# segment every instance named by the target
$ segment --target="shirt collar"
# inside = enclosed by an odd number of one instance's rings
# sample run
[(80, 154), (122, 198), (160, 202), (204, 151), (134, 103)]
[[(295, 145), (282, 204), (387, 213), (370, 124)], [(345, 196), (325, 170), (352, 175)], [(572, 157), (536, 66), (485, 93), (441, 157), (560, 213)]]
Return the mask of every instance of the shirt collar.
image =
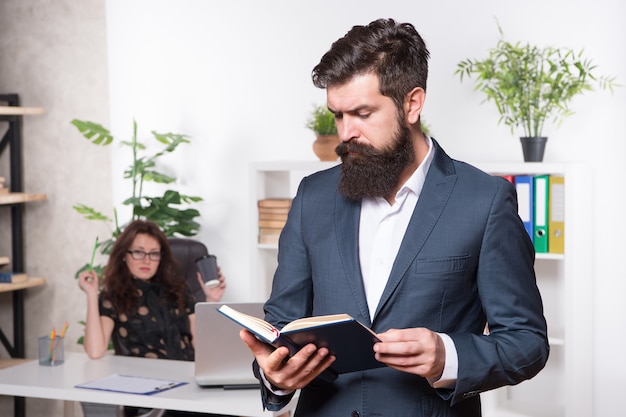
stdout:
[(424, 135), (429, 149), (424, 159), (398, 192), (396, 196), (398, 196), (405, 192), (412, 191), (418, 196), (419, 196), (423, 187), (428, 170), (433, 160), (434, 151), (431, 138), (426, 135)]
[[(401, 187), (396, 194), (396, 201), (403, 200), (403, 198), (407, 193), (412, 192), (419, 198), (425, 181), (426, 175), (432, 162), (434, 155), (434, 149), (432, 141), (430, 137), (426, 135), (424, 135), (429, 149), (424, 159), (413, 173)], [(389, 205), (383, 197), (378, 197), (376, 198), (365, 198), (363, 202), (376, 205), (384, 203), (387, 207)]]

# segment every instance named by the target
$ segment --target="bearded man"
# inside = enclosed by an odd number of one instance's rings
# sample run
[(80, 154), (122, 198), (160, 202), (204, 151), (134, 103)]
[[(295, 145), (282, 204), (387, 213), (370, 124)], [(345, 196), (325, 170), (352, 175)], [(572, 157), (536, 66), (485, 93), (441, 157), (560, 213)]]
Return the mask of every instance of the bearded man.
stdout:
[[(312, 72), (314, 85), (326, 89), (328, 109), (334, 114), (341, 143), (336, 150), (343, 164), (302, 179), (279, 243), (278, 264), (270, 297), (265, 305), (266, 319), (278, 328), (300, 317), (346, 313), (375, 330), (381, 342), (374, 345), (375, 356), (385, 367), (339, 375), (334, 381), (322, 376), (335, 359), (327, 349), (310, 344), (291, 357), (285, 347), (273, 350), (243, 329), (240, 335), (253, 353), (265, 409), (278, 410), (290, 400), (296, 390), (301, 390), (295, 416), (376, 416), (481, 416), (480, 392), (530, 379), (544, 367), (549, 351), (545, 318), (534, 272), (534, 248), (517, 213), (517, 198), (513, 184), (449, 157), (438, 143), (421, 131), (420, 116), (425, 102), (429, 52), (413, 25), (382, 18), (365, 26), (355, 26), (332, 46)], [(483, 332), (488, 322), (489, 334)]]

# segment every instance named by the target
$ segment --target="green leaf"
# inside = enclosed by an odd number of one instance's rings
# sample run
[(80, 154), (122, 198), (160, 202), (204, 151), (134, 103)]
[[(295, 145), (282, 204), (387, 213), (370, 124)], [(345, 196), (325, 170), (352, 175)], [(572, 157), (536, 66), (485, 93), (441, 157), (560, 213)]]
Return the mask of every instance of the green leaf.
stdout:
[(198, 196), (191, 196), (181, 195), (181, 200), (186, 203), (193, 203), (203, 201), (203, 198), (202, 198)]
[(329, 111), (326, 106), (317, 105), (313, 105), (311, 113), (306, 123), (306, 127), (313, 131), (318, 135), (324, 135), (337, 134), (337, 130), (335, 122), (335, 117), (333, 113)]
[(133, 147), (137, 146), (136, 147), (140, 150), (145, 150), (147, 146), (139, 142), (125, 141), (120, 141), (121, 145)]
[(541, 136), (546, 120), (554, 121), (557, 125), (573, 113), (569, 106), (573, 98), (585, 91), (593, 90), (594, 86), (612, 91), (616, 87), (615, 78), (597, 77), (594, 72), (596, 68), (589, 59), (582, 59), (583, 51), (577, 52), (569, 48), (539, 47), (518, 42), (513, 44), (504, 40), (502, 30), (498, 23), (501, 38), (482, 60), (466, 59), (459, 62), (454, 73), (462, 81), (466, 78), (474, 78), (476, 91), (481, 91), (485, 96), (485, 101), (493, 101), (500, 115), (498, 122), (510, 126), (512, 132), (517, 126), (522, 128), (525, 136)]
[(171, 183), (177, 180), (173, 177), (154, 171), (149, 170), (144, 172), (143, 179), (146, 181), (150, 181), (158, 183)]
[[(96, 272), (96, 273), (99, 277), (103, 277), (104, 275), (104, 269), (105, 267), (101, 265), (92, 265), (92, 270)], [(79, 274), (84, 271), (87, 271), (89, 268), (89, 263), (83, 265), (80, 269), (76, 271), (75, 275), (75, 279), (78, 279)]]
[(179, 134), (170, 133), (162, 134), (152, 131), (152, 133), (156, 139), (160, 142), (169, 146), (174, 145), (174, 148), (178, 146), (179, 144), (184, 143), (189, 143), (188, 136)]
[(93, 122), (87, 121), (82, 121), (74, 118), (71, 122), (83, 135), (86, 138), (96, 145), (100, 145), (104, 146), (108, 145), (113, 141), (113, 137), (109, 131), (105, 128), (99, 124)]
[[(109, 255), (116, 239), (125, 226), (135, 219), (144, 219), (153, 221), (159, 225), (167, 236), (179, 235), (184, 236), (193, 236), (198, 233), (200, 225), (194, 219), (200, 216), (199, 211), (188, 206), (203, 200), (201, 197), (181, 195), (178, 191), (166, 190), (161, 197), (149, 197), (143, 195), (143, 182), (148, 181), (165, 184), (175, 183), (176, 177), (164, 174), (158, 169), (157, 162), (160, 157), (175, 150), (179, 146), (184, 143), (190, 143), (188, 136), (174, 133), (167, 133), (163, 134), (152, 131), (153, 136), (157, 142), (164, 146), (156, 152), (151, 154), (146, 154), (147, 146), (137, 140), (137, 124), (133, 120), (133, 134), (131, 140), (120, 141), (121, 145), (132, 150), (132, 162), (122, 173), (124, 179), (129, 179), (131, 183), (131, 195), (123, 201), (123, 205), (132, 207), (132, 217), (120, 226), (117, 217), (117, 209), (113, 207), (114, 221), (92, 208), (82, 204), (77, 204), (72, 208), (89, 220), (99, 220), (113, 223), (111, 237), (100, 241), (99, 250), (102, 255)], [(83, 134), (87, 138), (96, 144), (104, 145), (112, 142), (113, 138), (108, 130), (96, 123), (74, 120), (72, 122)], [(104, 267), (97, 265), (93, 268), (102, 278), (104, 271)], [(84, 265), (79, 272), (85, 269), (89, 265)]]
[(99, 212), (92, 208), (82, 204), (73, 205), (73, 209), (87, 219), (90, 220), (111, 221), (111, 219), (105, 215)]

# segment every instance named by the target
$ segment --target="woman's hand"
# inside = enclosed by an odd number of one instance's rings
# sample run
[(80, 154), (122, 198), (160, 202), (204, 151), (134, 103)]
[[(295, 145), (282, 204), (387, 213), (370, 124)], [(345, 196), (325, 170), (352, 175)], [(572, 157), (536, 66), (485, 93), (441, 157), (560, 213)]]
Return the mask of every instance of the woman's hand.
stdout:
[(201, 276), (199, 272), (197, 274), (197, 278), (205, 294), (206, 300), (208, 302), (215, 302), (220, 301), (225, 291), (226, 287), (225, 279), (221, 271), (221, 269), (218, 265), (218, 273), (219, 285), (209, 288), (205, 286)]
[(84, 271), (79, 274), (78, 279), (78, 284), (81, 289), (88, 295), (97, 295), (99, 291), (99, 283), (98, 276), (96, 272), (92, 270), (93, 271)]

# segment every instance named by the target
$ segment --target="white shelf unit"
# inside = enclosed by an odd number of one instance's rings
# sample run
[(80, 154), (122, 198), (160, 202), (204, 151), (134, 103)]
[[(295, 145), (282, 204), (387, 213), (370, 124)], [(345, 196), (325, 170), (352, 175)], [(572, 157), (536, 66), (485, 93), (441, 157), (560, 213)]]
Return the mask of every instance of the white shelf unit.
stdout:
[(251, 193), (250, 212), (250, 242), (252, 242), (253, 278), (256, 286), (253, 290), (256, 298), (264, 301), (268, 298), (271, 288), (271, 283), (277, 264), (277, 244), (258, 244), (258, 212), (257, 201), (261, 199), (274, 198), (293, 198), (296, 194), (298, 185), (303, 177), (312, 173), (326, 169), (338, 164), (340, 162), (300, 161), (269, 161), (267, 162), (256, 162), (251, 165), (250, 174)]
[(512, 387), (504, 387), (481, 395), (485, 417), (588, 417), (593, 415), (592, 339), (588, 334), (593, 325), (592, 312), (593, 289), (592, 252), (593, 226), (592, 205), (592, 174), (588, 165), (576, 163), (551, 164), (543, 163), (478, 163), (474, 165), (487, 172), (495, 174), (524, 174), (537, 175), (544, 174), (563, 175), (565, 179), (565, 255), (537, 254), (535, 265), (538, 285), (542, 294), (551, 348), (548, 364), (535, 378)]
[[(546, 174), (561, 175), (565, 176), (565, 254), (537, 254), (535, 266), (538, 285), (542, 294), (551, 348), (550, 356), (547, 365), (535, 378), (512, 387), (505, 387), (481, 394), (484, 417), (587, 417), (592, 415), (592, 339), (587, 335), (592, 326), (592, 217), (591, 202), (592, 176), (588, 165), (573, 163), (471, 163), (479, 168), (494, 175)], [(277, 161), (254, 163), (251, 168), (252, 197), (251, 202), (251, 228), (250, 239), (253, 249), (252, 257), (257, 286), (255, 294), (262, 300), (266, 299), (271, 288), (271, 281), (276, 267), (277, 245), (257, 244), (257, 200), (265, 198), (280, 198), (293, 197), (300, 181), (305, 175), (332, 167), (337, 163)]]

